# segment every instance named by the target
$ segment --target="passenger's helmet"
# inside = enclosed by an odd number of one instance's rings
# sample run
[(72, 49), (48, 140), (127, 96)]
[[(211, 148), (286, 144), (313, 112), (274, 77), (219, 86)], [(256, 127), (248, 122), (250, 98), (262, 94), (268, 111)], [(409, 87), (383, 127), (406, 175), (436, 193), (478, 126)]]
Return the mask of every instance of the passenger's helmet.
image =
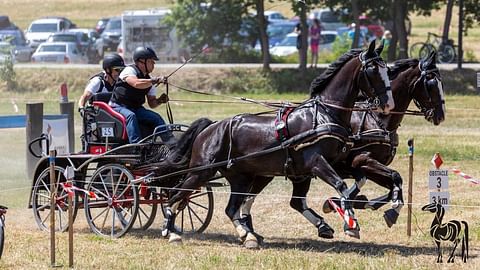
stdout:
[(133, 59), (135, 62), (141, 59), (148, 59), (159, 60), (154, 50), (149, 47), (145, 47), (141, 46), (135, 49), (133, 53)]
[(105, 56), (103, 60), (103, 65), (102, 65), (104, 70), (117, 68), (122, 69), (126, 66), (125, 65), (123, 58), (120, 55), (116, 53), (112, 53)]

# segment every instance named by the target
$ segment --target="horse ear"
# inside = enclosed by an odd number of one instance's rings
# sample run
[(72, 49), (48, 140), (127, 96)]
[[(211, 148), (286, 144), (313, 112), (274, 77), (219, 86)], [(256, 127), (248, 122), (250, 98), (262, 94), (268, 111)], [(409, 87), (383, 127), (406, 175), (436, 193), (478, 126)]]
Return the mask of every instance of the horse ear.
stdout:
[(386, 40), (382, 39), (381, 42), (380, 46), (379, 47), (375, 49), (375, 52), (378, 53), (376, 54), (380, 56), (382, 51), (383, 51), (384, 47), (384, 41)]
[(372, 40), (370, 44), (368, 49), (368, 53), (371, 54), (375, 51), (375, 40)]

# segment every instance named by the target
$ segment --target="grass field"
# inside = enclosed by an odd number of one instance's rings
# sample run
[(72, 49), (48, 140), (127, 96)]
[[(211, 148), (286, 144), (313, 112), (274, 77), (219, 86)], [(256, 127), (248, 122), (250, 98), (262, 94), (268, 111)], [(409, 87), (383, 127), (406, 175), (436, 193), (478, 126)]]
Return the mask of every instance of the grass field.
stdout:
[[(413, 197), (413, 234), (411, 238), (406, 237), (406, 206), (403, 211), (397, 224), (388, 230), (383, 220), (381, 211), (356, 211), (362, 231), (360, 240), (349, 238), (342, 233), (342, 223), (336, 215), (326, 215), (327, 221), (334, 227), (336, 234), (334, 240), (325, 240), (317, 237), (315, 228), (291, 208), (288, 203), (292, 186), (282, 178), (277, 178), (256, 201), (253, 212), (256, 231), (266, 237), (262, 249), (256, 251), (246, 250), (240, 246), (232, 226), (223, 211), (228, 198), (228, 189), (222, 188), (215, 189), (215, 210), (214, 217), (206, 232), (198, 236), (186, 237), (182, 246), (169, 245), (160, 235), (161, 217), (157, 219), (153, 227), (145, 232), (135, 231), (120, 239), (114, 240), (97, 237), (89, 231), (84, 215), (80, 212), (75, 229), (75, 269), (274, 269), (424, 269), (436, 269), (444, 266), (435, 264), (436, 255), (433, 243), (427, 232), (434, 216), (420, 211), (421, 206), (428, 203), (427, 172), (432, 167), (429, 161), (435, 152), (440, 152), (444, 159), (446, 169), (456, 167), (471, 175), (479, 176), (480, 148), (480, 112), (477, 108), (480, 98), (476, 96), (447, 96), (447, 120), (436, 128), (419, 117), (406, 116), (400, 131), (400, 144), (397, 156), (392, 166), (402, 174), (406, 183), (408, 174), (408, 159), (406, 141), (412, 136), (415, 140), (415, 163)], [(2, 144), (0, 187), (0, 203), (8, 205), (6, 249), (0, 264), (0, 269), (49, 269), (49, 239), (47, 233), (38, 231), (31, 210), (26, 208), (31, 182), (25, 175), (25, 129), (2, 129), (0, 133)], [(455, 269), (474, 269), (480, 267), (478, 256), (480, 232), (479, 228), (478, 193), (480, 186), (473, 185), (451, 173), (450, 184), (451, 202), (454, 206), (446, 214), (446, 219), (463, 219), (468, 221), (470, 226), (470, 261), (466, 264), (455, 262)], [(211, 104), (173, 102), (173, 111), (178, 122), (188, 123), (201, 116), (219, 119), (245, 111), (252, 112), (266, 110), (255, 105), (234, 104), (212, 108)], [(309, 205), (320, 212), (322, 201), (336, 192), (317, 179), (309, 194)], [(29, 99), (45, 101), (46, 113), (56, 113), (58, 109), (57, 98), (39, 93), (29, 93)], [(57, 243), (58, 248), (57, 259), (63, 265), (67, 264), (67, 234), (60, 234)], [(249, 97), (261, 100), (282, 100), (301, 101), (304, 95), (253, 95)], [(385, 194), (384, 190), (368, 182), (363, 192), (370, 197)], [(0, 110), (3, 114), (12, 108), (9, 98), (10, 93), (5, 93), (0, 101)], [(203, 99), (204, 97), (172, 92), (171, 99)], [(16, 95), (17, 104), (21, 110), (25, 102)], [(76, 135), (80, 132), (79, 118), (76, 118)], [(165, 114), (162, 108), (159, 113)]]

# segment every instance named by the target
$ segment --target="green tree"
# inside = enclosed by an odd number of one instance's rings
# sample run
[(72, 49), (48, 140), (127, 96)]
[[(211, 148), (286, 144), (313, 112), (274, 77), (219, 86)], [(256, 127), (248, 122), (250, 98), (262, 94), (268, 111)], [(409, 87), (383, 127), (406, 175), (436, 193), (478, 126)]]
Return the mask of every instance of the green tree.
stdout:
[(214, 0), (207, 3), (203, 0), (180, 0), (175, 2), (172, 8), (172, 13), (166, 19), (167, 23), (175, 28), (179, 36), (186, 42), (193, 52), (200, 51), (205, 45), (217, 52), (219, 58), (228, 57), (227, 54), (233, 51), (242, 49), (245, 45), (245, 36), (242, 36), (241, 29), (243, 19), (247, 14), (247, 7), (242, 0)]

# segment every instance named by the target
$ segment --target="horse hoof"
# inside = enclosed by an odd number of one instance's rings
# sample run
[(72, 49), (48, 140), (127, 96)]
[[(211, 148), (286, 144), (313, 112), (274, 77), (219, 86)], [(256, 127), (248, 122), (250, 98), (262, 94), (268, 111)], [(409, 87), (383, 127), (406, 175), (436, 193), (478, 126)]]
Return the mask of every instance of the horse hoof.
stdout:
[(182, 244), (182, 240), (181, 236), (175, 233), (170, 233), (170, 237), (169, 238), (168, 243), (173, 244)]
[(346, 231), (345, 229), (345, 234), (351, 237), (358, 239), (360, 239), (360, 235), (359, 230), (355, 229), (347, 229)]
[(167, 229), (165, 229), (161, 231), (161, 233), (162, 237), (166, 238), (169, 234), (169, 230)]
[[(324, 213), (326, 213), (335, 212), (334, 208), (331, 205), (327, 199), (323, 204), (322, 209)], [(340, 204), (340, 202), (339, 198), (335, 197), (332, 197), (328, 199), (330, 199), (338, 205)]]
[(318, 227), (318, 236), (322, 238), (331, 239), (333, 238), (334, 231), (329, 225), (324, 222), (322, 222)]
[(397, 220), (399, 215), (398, 212), (393, 209), (388, 209), (390, 210), (385, 211), (383, 216), (386, 223), (389, 228), (390, 228), (395, 224)]
[(244, 247), (248, 249), (258, 249), (259, 247), (258, 241), (255, 235), (249, 232), (246, 237), (245, 241), (244, 242)]

